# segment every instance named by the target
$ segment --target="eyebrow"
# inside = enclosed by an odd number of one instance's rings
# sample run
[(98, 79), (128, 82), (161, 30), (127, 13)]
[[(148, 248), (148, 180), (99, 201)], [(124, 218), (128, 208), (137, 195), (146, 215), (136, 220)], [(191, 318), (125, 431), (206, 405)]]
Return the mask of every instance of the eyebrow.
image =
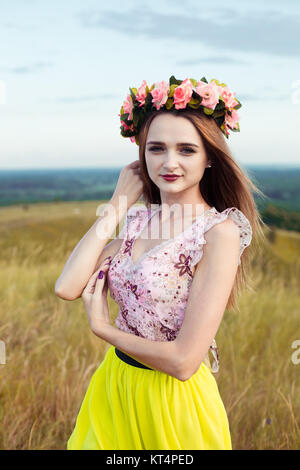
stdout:
[[(195, 144), (191, 143), (179, 143), (176, 145), (181, 146), (191, 146), (196, 147), (198, 148), (199, 146)], [(164, 142), (156, 141), (151, 141), (147, 143), (147, 145), (154, 144), (165, 145)]]

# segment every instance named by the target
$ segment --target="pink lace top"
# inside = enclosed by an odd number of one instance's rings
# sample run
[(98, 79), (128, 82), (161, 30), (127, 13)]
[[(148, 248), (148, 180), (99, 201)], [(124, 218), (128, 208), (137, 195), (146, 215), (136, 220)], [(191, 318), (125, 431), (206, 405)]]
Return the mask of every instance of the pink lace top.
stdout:
[[(124, 226), (119, 234), (119, 238), (123, 239), (121, 247), (113, 259), (108, 271), (108, 282), (111, 298), (117, 302), (120, 308), (114, 324), (121, 330), (155, 341), (171, 341), (175, 339), (183, 322), (186, 305), (196, 265), (202, 257), (203, 251), (203, 246), (206, 242), (203, 234), (213, 226), (223, 221), (229, 216), (238, 226), (240, 230), (240, 244), (239, 265), (242, 252), (251, 243), (252, 233), (251, 224), (241, 211), (234, 207), (228, 208), (220, 213), (213, 207), (197, 218), (193, 224), (173, 238), (162, 242), (143, 254), (135, 264), (132, 259), (132, 247), (135, 240), (139, 236), (150, 219), (159, 208), (152, 210), (143, 205), (135, 205), (129, 208)], [(215, 338), (209, 349), (213, 356), (213, 365), (210, 364), (208, 353), (205, 357), (204, 361), (213, 373), (219, 371), (219, 355)]]

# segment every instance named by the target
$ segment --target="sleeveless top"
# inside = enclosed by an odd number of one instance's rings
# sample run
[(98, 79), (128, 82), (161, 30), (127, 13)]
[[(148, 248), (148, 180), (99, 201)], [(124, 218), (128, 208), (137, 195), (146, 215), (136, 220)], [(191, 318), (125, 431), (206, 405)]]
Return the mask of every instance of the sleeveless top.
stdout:
[[(240, 243), (239, 264), (243, 250), (250, 244), (252, 237), (252, 231), (250, 223), (241, 211), (234, 207), (228, 208), (219, 213), (214, 207), (205, 211), (185, 230), (173, 238), (162, 242), (143, 254), (135, 264), (132, 259), (132, 246), (156, 211), (160, 209), (160, 205), (155, 209), (149, 209), (144, 205), (134, 205), (129, 208), (124, 226), (118, 237), (123, 239), (120, 249), (112, 260), (108, 273), (108, 285), (111, 297), (120, 307), (119, 312), (115, 320), (116, 327), (125, 332), (134, 334), (153, 341), (171, 341), (176, 338), (184, 319), (185, 310), (196, 265), (202, 257), (203, 251), (203, 246), (206, 242), (204, 235), (207, 230), (229, 217), (236, 223), (240, 231)], [(209, 349), (214, 357), (212, 367), (207, 352), (204, 361), (211, 371), (215, 373), (219, 371), (219, 352), (214, 338)]]

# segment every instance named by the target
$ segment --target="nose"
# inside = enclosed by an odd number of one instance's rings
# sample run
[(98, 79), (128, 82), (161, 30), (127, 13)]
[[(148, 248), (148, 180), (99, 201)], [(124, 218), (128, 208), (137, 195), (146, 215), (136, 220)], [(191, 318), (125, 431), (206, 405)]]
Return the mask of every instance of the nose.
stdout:
[(175, 150), (170, 150), (169, 148), (164, 154), (164, 162), (163, 166), (165, 170), (165, 173), (171, 172), (170, 173), (174, 172), (174, 170), (178, 168), (178, 164), (176, 152)]

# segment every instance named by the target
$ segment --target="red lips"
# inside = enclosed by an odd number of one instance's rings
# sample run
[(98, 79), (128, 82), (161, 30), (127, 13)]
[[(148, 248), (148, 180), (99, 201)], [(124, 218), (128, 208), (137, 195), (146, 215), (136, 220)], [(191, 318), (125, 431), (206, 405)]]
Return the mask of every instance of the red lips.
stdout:
[(177, 180), (180, 176), (178, 175), (172, 176), (162, 175), (162, 177), (163, 177), (165, 181), (173, 181)]

